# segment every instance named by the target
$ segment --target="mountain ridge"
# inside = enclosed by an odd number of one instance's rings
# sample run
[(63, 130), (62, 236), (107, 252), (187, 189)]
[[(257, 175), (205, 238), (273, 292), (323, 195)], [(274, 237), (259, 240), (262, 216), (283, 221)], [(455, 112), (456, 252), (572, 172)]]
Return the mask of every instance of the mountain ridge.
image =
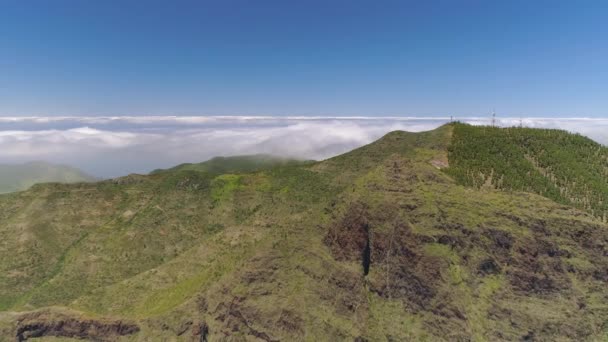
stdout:
[(304, 160), (292, 158), (277, 156), (269, 154), (254, 154), (252, 155), (222, 156), (214, 157), (206, 161), (198, 163), (184, 163), (168, 169), (158, 169), (154, 170), (149, 174), (155, 174), (164, 172), (183, 171), (189, 170), (207, 172), (218, 174), (225, 173), (231, 173), (254, 172), (264, 170), (270, 168), (289, 165), (305, 164), (315, 162), (311, 160)]
[[(538, 194), (462, 185), (449, 174), (455, 162), (449, 158), (456, 125), (448, 125), (423, 133), (392, 132), (377, 141), (343, 155), (310, 164), (275, 167), (256, 172), (219, 174), (187, 170), (129, 177), (90, 184), (44, 184), (21, 193), (0, 196), (0, 230), (5, 238), (0, 245), (0, 312), (0, 333), (9, 336), (48, 336), (75, 337), (74, 330), (96, 339), (95, 331), (113, 331), (108, 338), (127, 341), (164, 340), (443, 340), (600, 339), (608, 337), (608, 292), (604, 286), (608, 278), (608, 226), (591, 213), (547, 199)], [(115, 333), (118, 322), (125, 322), (125, 336)], [(57, 323), (68, 320), (72, 329), (59, 329)]]

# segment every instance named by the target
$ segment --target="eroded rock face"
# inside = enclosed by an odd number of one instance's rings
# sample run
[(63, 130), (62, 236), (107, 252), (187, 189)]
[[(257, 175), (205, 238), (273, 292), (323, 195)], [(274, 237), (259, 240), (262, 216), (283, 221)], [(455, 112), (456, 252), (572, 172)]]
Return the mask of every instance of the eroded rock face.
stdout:
[(63, 314), (59, 314), (43, 311), (25, 314), (19, 318), (17, 328), (15, 335), (16, 341), (26, 341), (32, 338), (52, 336), (55, 337), (64, 337), (84, 339), (100, 341), (114, 341), (120, 336), (130, 335), (139, 332), (140, 328), (136, 324), (119, 320), (114, 321), (110, 320), (105, 320), (83, 319)]
[(440, 278), (442, 265), (437, 258), (426, 256), (420, 249), (423, 244), (419, 237), (412, 233), (408, 225), (403, 223), (395, 223), (389, 232), (373, 232), (372, 237), (371, 254), (372, 266), (382, 275), (370, 279), (370, 290), (386, 298), (395, 298), (404, 300), (412, 310), (416, 311), (428, 305), (430, 301), (437, 293), (435, 285)]
[[(504, 340), (517, 338), (548, 339), (557, 336), (579, 337), (588, 335), (583, 328), (577, 328), (584, 320), (573, 321), (571, 325), (551, 326), (529, 313), (515, 314), (503, 303), (527, 297), (549, 298), (568, 297), (578, 304), (579, 309), (586, 306), (586, 298), (576, 298), (570, 277), (574, 274), (580, 279), (586, 279), (590, 282), (605, 281), (608, 277), (608, 267), (604, 258), (608, 253), (608, 241), (601, 228), (592, 223), (572, 223), (559, 217), (546, 222), (518, 215), (503, 216), (515, 222), (517, 229), (510, 225), (480, 223), (476, 226), (466, 226), (442, 216), (440, 210), (437, 216), (436, 233), (425, 235), (411, 228), (416, 224), (416, 212), (404, 219), (404, 208), (387, 202), (378, 209), (370, 209), (366, 203), (353, 203), (334, 217), (333, 222), (328, 225), (324, 241), (335, 260), (361, 263), (361, 271), (334, 271), (328, 284), (352, 295), (344, 306), (340, 300), (336, 300), (336, 312), (345, 317), (353, 313), (352, 309), (365, 304), (365, 298), (361, 299), (361, 292), (370, 291), (383, 298), (402, 301), (404, 311), (412, 313), (427, 312), (433, 315), (424, 321), (424, 327), (435, 336), (448, 336), (455, 340), (467, 340), (471, 333), (467, 331), (467, 322), (472, 319), (471, 312), (450, 289), (460, 287), (475, 290), (489, 276), (502, 282), (487, 305), (487, 316), (496, 321), (509, 321), (514, 331), (507, 333), (496, 330), (493, 338)], [(582, 255), (596, 255), (587, 263), (578, 263), (569, 261)], [(458, 272), (466, 276), (457, 279)]]
[(256, 305), (256, 301), (264, 301), (268, 303), (273, 300), (273, 291), (278, 287), (283, 286), (283, 282), (278, 276), (278, 272), (283, 261), (280, 253), (270, 252), (270, 253), (257, 256), (249, 260), (249, 268), (239, 273), (239, 283), (246, 285), (247, 294), (234, 295), (230, 286), (223, 287), (222, 294), (226, 295), (225, 299), (214, 305), (204, 304), (204, 310), (218, 322), (221, 323), (222, 328), (213, 332), (216, 338), (229, 340), (233, 335), (246, 336), (246, 340), (281, 341), (280, 335), (301, 336), (305, 335), (305, 322), (298, 312), (279, 305), (263, 309)]
[(356, 202), (346, 212), (343, 218), (330, 228), (325, 240), (336, 260), (361, 262), (362, 268), (362, 275), (367, 276), (371, 269), (376, 269), (376, 274), (367, 280), (370, 290), (385, 298), (394, 298), (403, 299), (411, 309), (416, 310), (428, 305), (430, 301), (436, 294), (436, 290), (432, 284), (436, 284), (440, 274), (441, 263), (435, 258), (427, 257), (419, 250), (423, 243), (422, 238), (413, 234), (407, 224), (398, 222), (394, 223), (392, 229), (385, 231), (376, 231), (372, 229), (371, 223), (375, 218), (371, 217), (365, 205)]
[(369, 271), (370, 243), (368, 212), (368, 208), (362, 204), (356, 203), (349, 208), (343, 219), (339, 222), (330, 230), (325, 239), (325, 243), (331, 247), (332, 253), (336, 260), (344, 261), (349, 260), (361, 260), (362, 266), (366, 275)]

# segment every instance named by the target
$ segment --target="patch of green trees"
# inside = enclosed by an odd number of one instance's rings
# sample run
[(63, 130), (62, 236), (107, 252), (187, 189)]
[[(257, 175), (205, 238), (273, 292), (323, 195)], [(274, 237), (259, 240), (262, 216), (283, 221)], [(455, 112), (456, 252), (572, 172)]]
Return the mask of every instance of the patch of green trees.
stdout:
[(450, 166), (444, 170), (461, 184), (478, 188), (488, 187), (505, 190), (522, 191), (536, 193), (563, 204), (571, 205), (587, 211), (596, 216), (605, 219), (608, 211), (608, 148), (580, 134), (572, 134), (562, 130), (548, 129), (536, 129), (520, 127), (503, 128), (484, 126), (473, 126), (455, 122), (453, 126), (453, 137), (448, 152)]

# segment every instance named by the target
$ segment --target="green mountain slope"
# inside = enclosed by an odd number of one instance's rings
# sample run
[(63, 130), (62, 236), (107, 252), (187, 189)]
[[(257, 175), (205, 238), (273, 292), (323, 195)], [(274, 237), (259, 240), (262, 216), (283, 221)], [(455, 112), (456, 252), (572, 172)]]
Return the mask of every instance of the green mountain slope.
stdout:
[(88, 182), (97, 180), (94, 177), (90, 176), (79, 170), (68, 166), (51, 164), (44, 162), (30, 162), (23, 164), (0, 164), (0, 193), (5, 193), (24, 190), (35, 184), (40, 183), (56, 182), (65, 183)]
[(280, 166), (299, 165), (304, 165), (313, 161), (306, 161), (263, 154), (250, 155), (225, 157), (216, 157), (204, 162), (198, 163), (185, 163), (169, 169), (160, 169), (152, 171), (151, 174), (155, 174), (164, 172), (185, 171), (191, 170), (196, 171), (207, 172), (217, 174), (251, 172), (264, 170)]
[(90, 184), (47, 184), (34, 186), (28, 191), (0, 196), (0, 334), (11, 340), (39, 336), (52, 336), (131, 341), (302, 340), (318, 341), (391, 340), (601, 340), (608, 336), (608, 226), (590, 214), (532, 193), (498, 191), (461, 186), (445, 170), (457, 133), (456, 126), (446, 126), (424, 133), (394, 132), (369, 145), (326, 161), (304, 165), (289, 165), (251, 173), (218, 174), (188, 170), (127, 177)]
[(522, 128), (515, 127), (511, 128), (479, 127), (455, 123), (453, 142), (449, 150), (450, 166), (446, 171), (460, 183), (478, 188), (487, 187), (509, 190), (533, 192), (549, 198), (559, 203), (568, 204), (587, 211), (605, 221), (608, 215), (608, 148), (601, 145), (588, 138), (558, 130)]

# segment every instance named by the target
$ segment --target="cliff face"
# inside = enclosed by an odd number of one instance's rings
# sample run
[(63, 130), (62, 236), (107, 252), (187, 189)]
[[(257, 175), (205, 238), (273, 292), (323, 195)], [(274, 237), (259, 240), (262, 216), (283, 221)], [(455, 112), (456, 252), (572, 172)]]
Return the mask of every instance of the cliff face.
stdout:
[(512, 340), (599, 339), (607, 337), (608, 307), (608, 227), (590, 213), (529, 193), (460, 186), (446, 170), (454, 126), (445, 126), (437, 130), (423, 133), (393, 132), (374, 143), (340, 156), (315, 164), (287, 165), (250, 173), (222, 174), (194, 171), (174, 171), (91, 184), (38, 186), (23, 193), (0, 196), (0, 269), (0, 333), (13, 339), (53, 336), (116, 340), (181, 340), (185, 341), (242, 340)]

